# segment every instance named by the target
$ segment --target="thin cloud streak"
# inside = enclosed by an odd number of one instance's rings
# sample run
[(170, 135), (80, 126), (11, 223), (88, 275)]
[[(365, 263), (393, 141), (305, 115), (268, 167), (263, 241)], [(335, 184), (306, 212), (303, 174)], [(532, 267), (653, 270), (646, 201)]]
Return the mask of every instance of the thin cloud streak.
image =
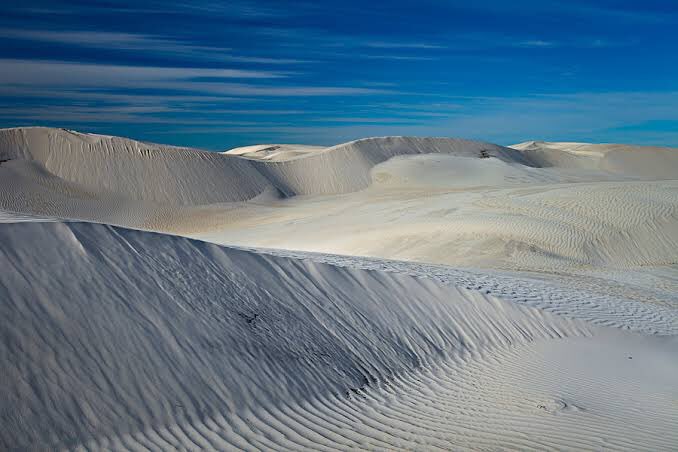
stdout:
[(434, 61), (440, 59), (433, 57), (417, 56), (401, 55), (383, 55), (361, 54), (356, 55), (346, 55), (364, 59), (375, 59), (388, 60), (417, 61)]
[(116, 51), (128, 51), (154, 55), (163, 54), (174, 58), (181, 57), (191, 60), (222, 62), (233, 62), (278, 65), (290, 65), (313, 62), (304, 59), (238, 55), (233, 55), (233, 49), (229, 47), (197, 45), (190, 43), (151, 35), (115, 32), (89, 31), (65, 31), (10, 29), (0, 29), (0, 38), (18, 40), (42, 42), (48, 45), (56, 44), (87, 48), (104, 49)]
[[(205, 47), (184, 45), (172, 40), (141, 34), (114, 32), (90, 31), (64, 31), (13, 29), (0, 29), (0, 37), (10, 39), (24, 40), (66, 44), (88, 47), (109, 47), (128, 49), (168, 50), (172, 51)], [(225, 47), (215, 48), (226, 52), (233, 49)]]
[(262, 86), (232, 83), (214, 83), (210, 82), (190, 83), (182, 83), (168, 82), (154, 85), (167, 89), (194, 91), (232, 96), (247, 96), (258, 97), (262, 96), (281, 97), (290, 97), (307, 96), (311, 97), (324, 96), (364, 95), (385, 94), (396, 94), (396, 91), (381, 89), (357, 87), (327, 86)]
[(556, 45), (554, 42), (542, 40), (527, 40), (529, 41), (525, 41), (517, 43), (516, 45), (520, 47), (546, 48), (552, 47)]
[(216, 14), (225, 15), (237, 18), (280, 18), (289, 16), (289, 11), (284, 8), (265, 7), (253, 1), (238, 0), (220, 1), (211, 1), (197, 0), (189, 2), (168, 0), (164, 1), (146, 0), (141, 8), (135, 4), (127, 6), (123, 4), (111, 4), (103, 10), (93, 2), (92, 4), (62, 1), (59, 8), (43, 7), (36, 7), (22, 4), (12, 5), (7, 8), (11, 11), (50, 15), (89, 14), (94, 15), (111, 12), (117, 13), (171, 15), (211, 16)]
[(78, 63), (58, 61), (9, 59), (0, 59), (0, 65), (3, 69), (0, 73), (0, 83), (9, 85), (52, 86), (128, 86), (145, 82), (164, 81), (201, 78), (239, 78), (260, 79), (283, 78), (286, 74), (264, 71), (229, 69), (137, 66), (119, 65)]
[(363, 46), (368, 47), (374, 48), (391, 49), (445, 49), (446, 46), (435, 44), (423, 43), (401, 42), (373, 41), (363, 42)]
[(364, 95), (394, 93), (394, 91), (374, 88), (342, 86), (287, 86), (279, 85), (269, 86), (226, 82), (204, 81), (204, 79), (219, 79), (240, 78), (267, 79), (284, 78), (283, 74), (259, 71), (224, 69), (149, 67), (84, 64), (58, 61), (6, 60), (0, 60), (3, 70), (0, 74), (0, 85), (4, 85), (4, 89), (39, 89), (44, 90), (48, 88), (97, 89), (128, 88), (152, 90), (168, 90), (215, 95), (242, 97), (279, 97)]

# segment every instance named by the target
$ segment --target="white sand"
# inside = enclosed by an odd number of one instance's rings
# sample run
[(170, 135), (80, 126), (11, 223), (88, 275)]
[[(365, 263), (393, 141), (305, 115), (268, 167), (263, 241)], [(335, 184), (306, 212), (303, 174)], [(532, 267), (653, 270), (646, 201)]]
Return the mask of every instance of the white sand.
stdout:
[(319, 146), (297, 145), (273, 144), (264, 144), (262, 145), (257, 145), (241, 147), (228, 150), (224, 154), (231, 156), (238, 156), (249, 159), (256, 160), (279, 161), (286, 161), (306, 157), (323, 151), (327, 148)]
[[(220, 154), (53, 129), (0, 129), (0, 224), (0, 241), (0, 291), (3, 295), (0, 360), (7, 383), (0, 388), (1, 448), (131, 449), (424, 450), (474, 449), (671, 450), (678, 448), (678, 256), (678, 149), (529, 141), (511, 148), (457, 139), (390, 137), (361, 140), (328, 148), (296, 145), (254, 145)], [(53, 219), (87, 221), (147, 230), (249, 248), (236, 250), (178, 237), (89, 224), (48, 222)]]
[(561, 166), (568, 164), (577, 167), (592, 167), (613, 173), (630, 175), (645, 179), (655, 180), (660, 179), (677, 179), (676, 167), (678, 159), (675, 149), (663, 147), (636, 146), (617, 144), (562, 143), (537, 142), (531, 141), (512, 146), (512, 148), (521, 150), (528, 159), (541, 166)]
[[(485, 274), (442, 272), (435, 278), (418, 278), (395, 272), (369, 271), (226, 249), (185, 239), (95, 225), (46, 223), (0, 226), (0, 286), (4, 288), (2, 362), (5, 381), (0, 390), (3, 419), (2, 448), (106, 448), (309, 449), (509, 448), (516, 449), (669, 449), (678, 444), (678, 393), (674, 382), (678, 369), (676, 338), (644, 336), (557, 315), (487, 295), (489, 284), (502, 293), (503, 280), (486, 279), (485, 287), (464, 288), (472, 280), (481, 281)], [(650, 318), (646, 322), (665, 334), (677, 332), (678, 325), (665, 325)], [(542, 295), (537, 284), (528, 291), (536, 304)]]
[(80, 185), (85, 189), (96, 192), (112, 192), (133, 200), (142, 200), (181, 205), (245, 200), (254, 197), (267, 187), (266, 181), (243, 159), (227, 159), (217, 153), (208, 153), (190, 149), (144, 143), (122, 138), (83, 134), (64, 130), (35, 127), (37, 128), (0, 129), (0, 160), (10, 160), (31, 161), (43, 167), (53, 175), (67, 182)]

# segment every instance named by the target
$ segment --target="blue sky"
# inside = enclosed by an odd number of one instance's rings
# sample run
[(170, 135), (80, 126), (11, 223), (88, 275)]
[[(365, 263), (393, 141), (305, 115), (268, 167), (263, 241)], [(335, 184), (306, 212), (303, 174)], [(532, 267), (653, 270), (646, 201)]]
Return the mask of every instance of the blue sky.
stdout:
[(361, 1), (212, 1), (25, 1), (4, 2), (0, 25), (0, 126), (45, 125), (213, 149), (268, 142), (331, 144), (368, 136), (397, 135), (458, 136), (509, 144), (530, 139), (634, 143), (678, 146), (678, 6), (675, 1), (568, 1), (430, 0), (377, 2)]

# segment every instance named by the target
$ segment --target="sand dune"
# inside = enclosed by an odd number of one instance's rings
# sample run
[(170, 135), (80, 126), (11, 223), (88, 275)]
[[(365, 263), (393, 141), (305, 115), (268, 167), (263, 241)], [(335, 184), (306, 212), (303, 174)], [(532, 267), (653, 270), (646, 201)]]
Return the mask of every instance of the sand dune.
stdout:
[(678, 400), (675, 383), (678, 366), (678, 149), (529, 141), (510, 148), (462, 139), (397, 137), (370, 138), (330, 147), (268, 144), (215, 153), (48, 128), (0, 129), (0, 335), (0, 363), (6, 383), (0, 387), (0, 447), (4, 450), (45, 449), (92, 450), (498, 450), (672, 450), (677, 448)]
[[(325, 195), (359, 191), (369, 186), (371, 167), (395, 155), (429, 152), (448, 153), (458, 155), (476, 155), (481, 152), (507, 160), (521, 157), (516, 151), (485, 143), (451, 139), (386, 138), (361, 140), (329, 148), (305, 146), (282, 146), (282, 157), (271, 158), (270, 150), (281, 146), (268, 145), (236, 149), (222, 154), (135, 141), (123, 138), (79, 133), (70, 130), (33, 127), (0, 130), (0, 189), (0, 210), (39, 217), (69, 218), (157, 230), (169, 229), (168, 223), (183, 207), (265, 200), (302, 195)], [(291, 158), (290, 153), (297, 155), (302, 148), (302, 158)]]
[(221, 154), (149, 144), (119, 138), (80, 134), (56, 129), (33, 128), (1, 130), (0, 207), (6, 217), (57, 218), (90, 221), (193, 237), (224, 244), (281, 248), (496, 268), (576, 272), (595, 268), (626, 269), (642, 266), (667, 266), (678, 262), (678, 151), (666, 148), (632, 148), (628, 146), (530, 142), (507, 148), (480, 142), (455, 139), (392, 137), (366, 139), (326, 148), (291, 145), (265, 145), (240, 148)]
[(12, 160), (29, 161), (41, 166), (52, 175), (70, 183), (77, 184), (90, 191), (112, 193), (131, 200), (176, 204), (201, 204), (217, 202), (246, 200), (259, 194), (269, 185), (245, 159), (224, 159), (222, 155), (189, 149), (145, 143), (122, 138), (79, 133), (65, 130), (35, 127), (37, 128), (0, 129), (0, 160)]
[(252, 160), (252, 164), (286, 196), (348, 193), (367, 188), (371, 182), (370, 171), (374, 166), (396, 156), (404, 155), (437, 153), (461, 156), (492, 156), (505, 161), (518, 161), (527, 163), (518, 151), (483, 142), (457, 139), (442, 138), (383, 137), (359, 140), (327, 148), (323, 150), (307, 153), (303, 157), (276, 161), (261, 159)]
[(236, 150), (222, 154), (135, 141), (122, 138), (79, 133), (67, 130), (36, 127), (0, 130), (0, 160), (28, 162), (41, 166), (54, 176), (92, 191), (116, 194), (131, 200), (183, 205), (192, 205), (249, 200), (271, 189), (276, 189), (288, 196), (343, 193), (363, 189), (370, 183), (369, 170), (375, 165), (395, 155), (415, 153), (438, 152), (471, 155), (484, 151), (501, 158), (520, 158), (520, 154), (513, 150), (485, 143), (450, 139), (386, 138), (361, 140), (314, 152), (305, 152), (302, 158), (251, 158), (251, 153)]
[(177, 227), (178, 232), (219, 243), (370, 256), (479, 267), (564, 272), (575, 272), (599, 269), (629, 269), (637, 267), (674, 265), (678, 260), (678, 181), (640, 181), (616, 180), (610, 175), (573, 174), (505, 165), (498, 162), (478, 160), (464, 161), (433, 156), (392, 160), (373, 169), (373, 186), (365, 191), (333, 198), (294, 199), (241, 209), (238, 214), (211, 212), (208, 221), (197, 227), (189, 223)]
[(393, 271), (369, 271), (320, 263), (311, 257), (295, 259), (227, 249), (186, 239), (86, 224), (35, 223), (0, 226), (0, 286), (4, 291), (1, 362), (6, 380), (0, 391), (3, 424), (1, 448), (134, 449), (215, 449), (340, 450), (447, 449), (451, 447), (536, 449), (572, 447), (580, 449), (662, 449), (678, 445), (675, 384), (678, 359), (675, 338), (644, 336), (598, 326), (496, 298), (484, 290), (460, 286), (453, 271), (445, 284), (439, 278), (420, 278)]
[(234, 148), (223, 153), (230, 156), (237, 156), (254, 160), (279, 161), (286, 161), (306, 157), (312, 154), (324, 151), (327, 148), (320, 146), (298, 145), (274, 144), (265, 144), (261, 145), (257, 145)]
[(563, 142), (557, 143), (530, 141), (511, 146), (515, 149), (521, 150), (528, 159), (538, 166), (571, 166), (581, 168), (594, 168), (614, 173), (627, 175), (650, 180), (665, 179), (676, 179), (678, 172), (678, 154), (675, 149), (663, 147), (639, 146), (616, 144), (596, 144)]

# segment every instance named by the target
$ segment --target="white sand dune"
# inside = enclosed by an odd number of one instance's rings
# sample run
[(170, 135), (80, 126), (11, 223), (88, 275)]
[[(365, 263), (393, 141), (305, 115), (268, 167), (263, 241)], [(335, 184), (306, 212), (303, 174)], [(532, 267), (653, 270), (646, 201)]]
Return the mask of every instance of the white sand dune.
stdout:
[(267, 159), (251, 159), (252, 164), (286, 196), (333, 194), (354, 192), (368, 187), (371, 181), (370, 172), (374, 166), (396, 156), (404, 155), (437, 153), (461, 156), (472, 156), (477, 157), (481, 155), (493, 156), (504, 161), (518, 161), (526, 163), (520, 152), (488, 143), (460, 139), (440, 138), (384, 137), (359, 140), (307, 153), (300, 157), (288, 159), (271, 160)]
[(46, 448), (135, 450), (180, 449), (370, 450), (471, 448), (476, 449), (669, 449), (678, 444), (675, 376), (678, 371), (678, 351), (675, 337), (649, 336), (602, 327), (496, 298), (485, 290), (465, 289), (452, 271), (446, 284), (439, 278), (419, 278), (392, 271), (368, 271), (315, 262), (227, 249), (181, 238), (86, 224), (33, 223), (0, 226), (0, 245), (3, 333), (1, 358), (5, 382), (0, 388), (3, 427), (0, 442), (2, 449)]
[(429, 155), (397, 158), (372, 168), (373, 183), (369, 189), (343, 196), (294, 199), (243, 208), (237, 213), (204, 212), (208, 220), (197, 226), (188, 222), (178, 227), (180, 233), (220, 243), (383, 257), (477, 267), (578, 272), (604, 268), (612, 270), (651, 266), (675, 265), (678, 260), (678, 180), (648, 181), (589, 171), (545, 169), (506, 164), (496, 159), (469, 159), (449, 156)]
[(35, 128), (0, 129), (0, 160), (31, 162), (42, 167), (52, 175), (68, 183), (76, 184), (89, 191), (112, 193), (131, 200), (146, 201), (173, 204), (203, 204), (215, 202), (246, 200), (259, 194), (269, 185), (245, 159), (224, 159), (220, 154), (203, 152), (189, 149), (145, 143), (122, 138), (79, 133), (67, 130), (36, 127)]
[(526, 142), (511, 148), (460, 139), (396, 137), (369, 138), (331, 147), (268, 144), (215, 153), (47, 128), (0, 129), (0, 224), (0, 244), (0, 336), (0, 363), (6, 383), (0, 386), (0, 449), (143, 450), (452, 450), (673, 450), (678, 448), (678, 245), (678, 149), (571, 143)]
[[(633, 148), (616, 145), (525, 143), (513, 149), (467, 140), (393, 137), (361, 140), (328, 148), (268, 145), (241, 148), (221, 154), (152, 145), (117, 138), (85, 135), (54, 129), (37, 128), (0, 130), (0, 153), (6, 161), (0, 165), (0, 210), (18, 215), (84, 220), (195, 237), (219, 243), (382, 257), (472, 266), (526, 270), (588, 271), (602, 266), (614, 269), (653, 265), (672, 265), (678, 261), (678, 151), (664, 148)], [(269, 151), (280, 154), (275, 160), (261, 155)]]
[(305, 157), (323, 151), (327, 148), (320, 146), (298, 145), (274, 144), (264, 144), (262, 145), (257, 145), (234, 148), (223, 153), (230, 156), (237, 156), (254, 160), (281, 161), (286, 161)]
[(582, 168), (595, 168), (614, 173), (630, 175), (641, 178), (653, 180), (662, 179), (677, 179), (678, 154), (675, 149), (664, 147), (636, 146), (617, 144), (597, 144), (562, 142), (546, 142), (530, 141), (511, 146), (511, 147), (522, 151), (526, 157), (535, 164), (541, 166), (570, 166)]
[[(302, 195), (325, 195), (359, 191), (369, 186), (371, 167), (396, 155), (430, 152), (438, 152), (459, 155), (477, 155), (482, 151), (506, 160), (522, 159), (517, 151), (486, 143), (452, 139), (407, 138), (401, 137), (361, 140), (325, 149), (307, 146), (283, 146), (284, 156), (273, 159), (266, 152), (277, 145), (256, 146), (236, 149), (222, 154), (135, 141), (122, 138), (80, 133), (62, 129), (32, 127), (28, 128), (0, 129), (0, 210), (39, 217), (69, 218), (157, 230), (170, 230), (171, 218), (185, 207), (272, 199)], [(298, 149), (302, 149), (303, 158), (290, 158)]]
[(219, 202), (245, 201), (275, 187), (287, 196), (342, 193), (360, 190), (369, 184), (369, 170), (376, 164), (403, 153), (443, 152), (464, 155), (472, 155), (484, 150), (501, 158), (521, 158), (517, 151), (485, 143), (451, 139), (403, 138), (399, 137), (361, 140), (325, 149), (320, 152), (305, 152), (304, 158), (290, 159), (249, 158), (249, 154), (236, 150), (222, 154), (140, 142), (122, 138), (79, 133), (62, 129), (34, 128), (0, 129), (0, 161), (31, 162), (42, 167), (54, 176), (92, 191), (110, 192), (132, 200), (184, 205), (195, 205)]

